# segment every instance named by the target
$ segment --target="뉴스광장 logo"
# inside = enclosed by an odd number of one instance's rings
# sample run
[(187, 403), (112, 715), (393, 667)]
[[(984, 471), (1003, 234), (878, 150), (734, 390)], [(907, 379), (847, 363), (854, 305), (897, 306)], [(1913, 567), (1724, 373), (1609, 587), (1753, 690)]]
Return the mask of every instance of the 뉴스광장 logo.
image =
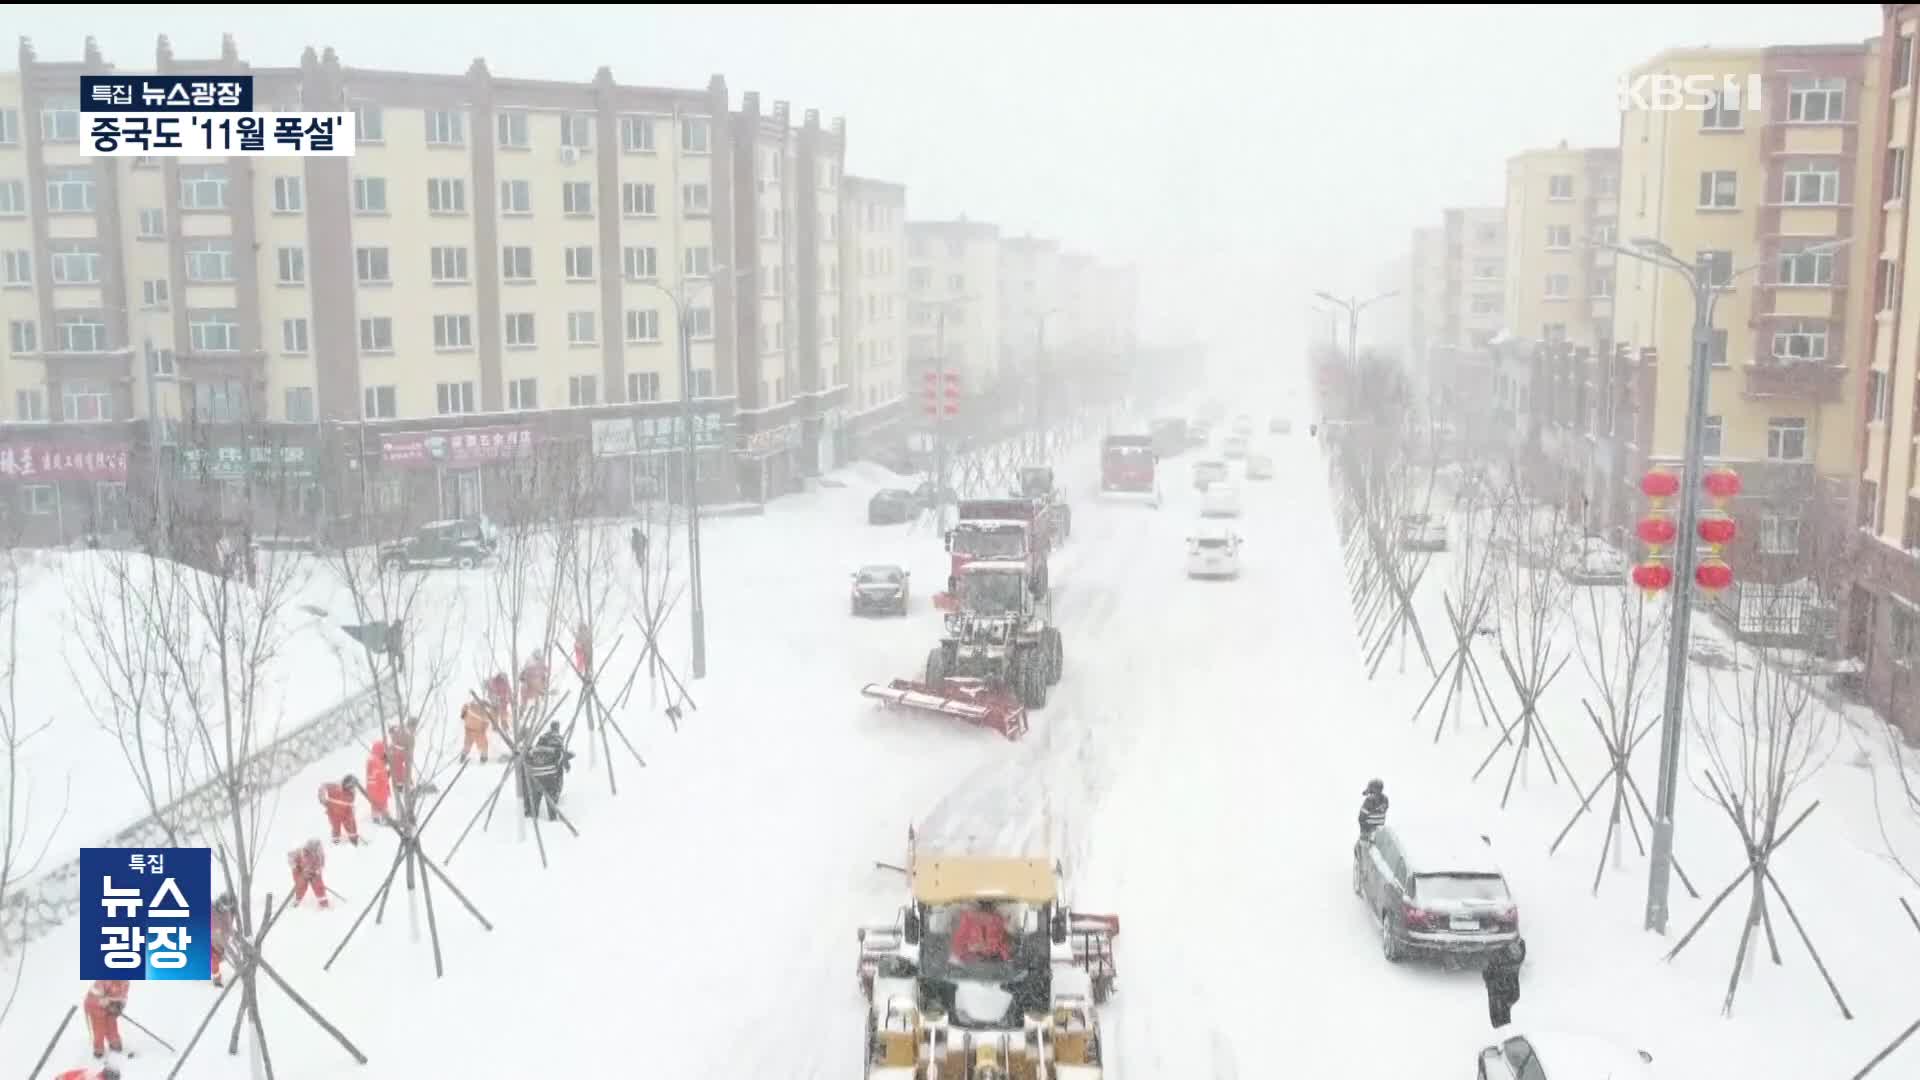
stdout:
[(80, 863), (81, 892), (80, 977), (85, 980), (203, 981), (211, 978), (210, 948), (212, 896), (210, 848), (82, 848)]
[(1746, 76), (1649, 72), (1631, 76), (1623, 76), (1617, 81), (1616, 94), (1619, 111), (1667, 111), (1708, 112), (1718, 110), (1763, 112), (1762, 76), (1756, 73)]

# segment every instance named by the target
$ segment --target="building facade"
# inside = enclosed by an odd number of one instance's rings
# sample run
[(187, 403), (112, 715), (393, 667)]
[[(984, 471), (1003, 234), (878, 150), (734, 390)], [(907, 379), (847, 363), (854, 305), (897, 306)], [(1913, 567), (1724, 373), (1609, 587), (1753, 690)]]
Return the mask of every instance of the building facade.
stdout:
[(998, 283), (1000, 320), (1000, 359), (1008, 367), (1023, 372), (1038, 372), (1047, 353), (1061, 349), (1070, 339), (1065, 335), (1073, 329), (1063, 320), (1067, 314), (1060, 290), (1060, 246), (1057, 240), (1030, 236), (1002, 237), (999, 243)]
[(1504, 208), (1448, 208), (1442, 214), (1443, 291), (1442, 327), (1444, 343), (1462, 349), (1480, 349), (1492, 341), (1506, 325), (1504, 311), (1507, 250)]
[(1512, 337), (1547, 343), (1565, 342), (1603, 352), (1611, 341), (1613, 255), (1609, 248), (1617, 237), (1619, 152), (1610, 148), (1578, 149), (1562, 144), (1557, 148), (1522, 152), (1507, 161), (1505, 230), (1507, 270), (1503, 301), (1505, 326)]
[(847, 370), (849, 425), (856, 449), (901, 441), (908, 386), (904, 371), (908, 352), (906, 201), (902, 184), (850, 176), (843, 179), (841, 194), (841, 263), (843, 270), (840, 323), (845, 333), (842, 362)]
[(1001, 380), (1000, 347), (999, 230), (995, 225), (959, 219), (952, 221), (908, 221), (909, 367), (918, 372), (939, 366), (962, 375), (964, 395), (970, 396), (990, 390)]

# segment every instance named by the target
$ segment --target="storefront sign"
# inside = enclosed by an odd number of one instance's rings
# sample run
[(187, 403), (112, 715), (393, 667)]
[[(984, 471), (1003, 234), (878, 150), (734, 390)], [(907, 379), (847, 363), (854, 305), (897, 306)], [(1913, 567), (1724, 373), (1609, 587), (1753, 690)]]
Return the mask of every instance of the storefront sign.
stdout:
[(255, 474), (279, 474), (290, 477), (311, 478), (315, 471), (313, 458), (306, 446), (268, 446), (240, 447), (226, 446), (209, 449), (196, 447), (182, 448), (179, 452), (179, 469), (182, 474), (189, 477), (205, 476), (221, 480), (245, 478), (250, 471)]
[(766, 454), (793, 449), (801, 444), (801, 431), (797, 425), (789, 424), (779, 428), (755, 432), (741, 437), (739, 445), (739, 451), (750, 454)]
[(628, 456), (638, 453), (633, 418), (625, 417), (616, 419), (601, 419), (592, 421), (592, 448), (596, 457)]
[(25, 482), (70, 480), (121, 481), (126, 480), (129, 451), (123, 447), (71, 448), (42, 443), (0, 445), (0, 477)]
[[(669, 416), (597, 420), (593, 422), (593, 447), (596, 456), (629, 456), (637, 454), (667, 453), (684, 449), (687, 441), (687, 418), (680, 413)], [(718, 414), (704, 413), (693, 416), (695, 443), (698, 448), (710, 448), (722, 445), (726, 426)]]
[(395, 433), (381, 436), (382, 463), (389, 466), (433, 466), (470, 467), (499, 463), (530, 455), (534, 440), (532, 429), (521, 427), (487, 427), (445, 432)]

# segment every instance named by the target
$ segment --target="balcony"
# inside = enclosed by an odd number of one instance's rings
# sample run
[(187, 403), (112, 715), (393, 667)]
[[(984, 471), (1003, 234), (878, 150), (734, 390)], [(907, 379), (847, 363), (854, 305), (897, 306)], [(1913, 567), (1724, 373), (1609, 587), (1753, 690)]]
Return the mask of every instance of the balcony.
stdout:
[(1840, 401), (1848, 369), (1844, 364), (1822, 362), (1763, 360), (1746, 363), (1744, 395), (1750, 398), (1795, 398), (1827, 404)]

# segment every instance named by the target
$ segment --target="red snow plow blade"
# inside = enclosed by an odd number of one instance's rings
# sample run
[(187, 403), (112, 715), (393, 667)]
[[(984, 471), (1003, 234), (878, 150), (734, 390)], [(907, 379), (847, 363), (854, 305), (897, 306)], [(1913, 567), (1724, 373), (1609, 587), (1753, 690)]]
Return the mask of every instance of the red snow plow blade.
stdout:
[(943, 591), (935, 594), (932, 599), (933, 604), (936, 609), (945, 612), (953, 612), (959, 610), (957, 599), (952, 592)]
[(1019, 740), (1028, 730), (1026, 709), (1013, 695), (995, 689), (983, 679), (951, 678), (935, 684), (896, 678), (886, 685), (867, 684), (860, 693), (892, 706), (950, 716), (997, 731), (1009, 740)]

